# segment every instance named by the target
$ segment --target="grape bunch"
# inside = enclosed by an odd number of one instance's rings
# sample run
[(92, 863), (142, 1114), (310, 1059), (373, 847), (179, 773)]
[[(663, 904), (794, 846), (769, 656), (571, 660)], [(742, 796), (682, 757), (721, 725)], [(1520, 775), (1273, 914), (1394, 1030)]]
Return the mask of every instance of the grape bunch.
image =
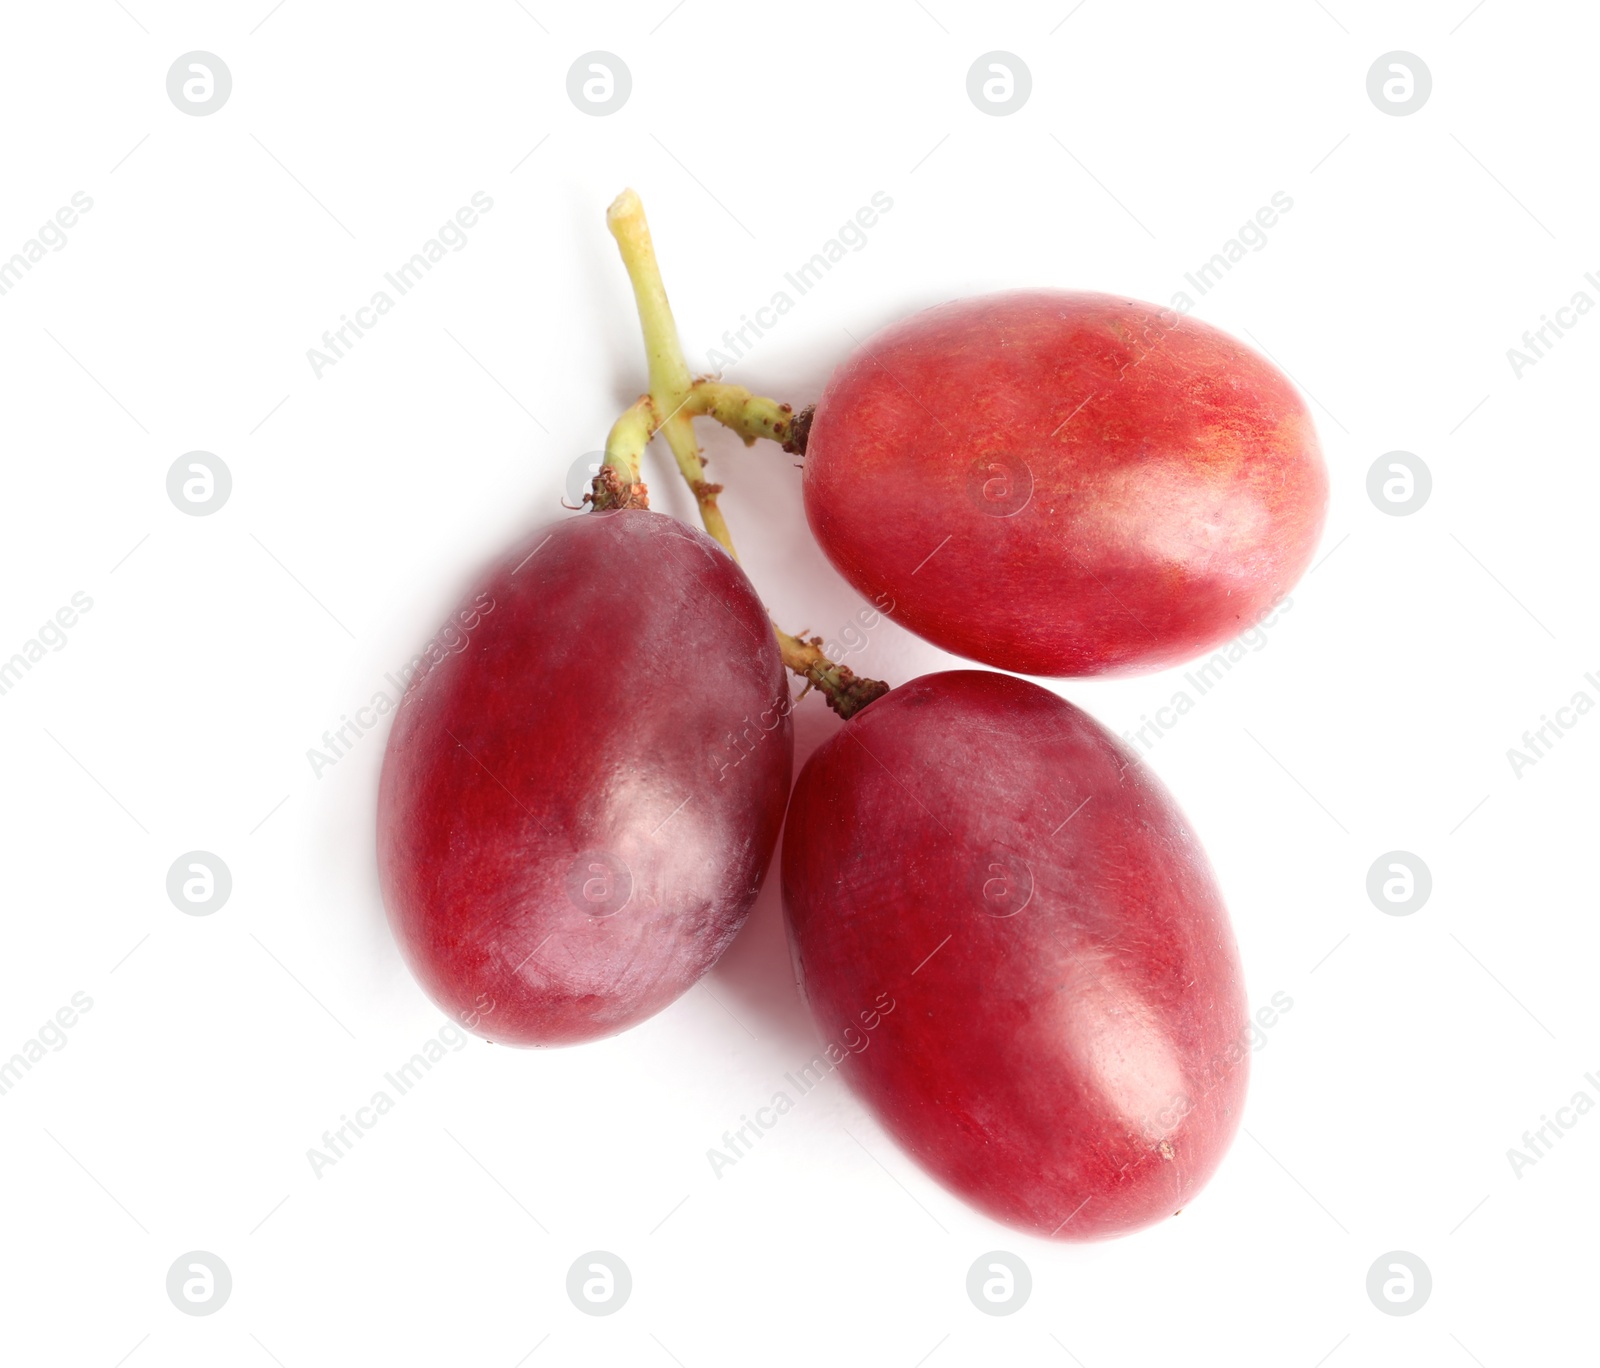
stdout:
[[(495, 1042), (525, 1046), (571, 1045), (628, 1029), (671, 1003), (712, 966), (748, 917), (783, 829), (782, 893), (796, 975), (820, 1033), (837, 1040), (887, 995), (898, 1004), (842, 1069), (858, 1096), (931, 1175), (992, 1218), (1043, 1237), (1087, 1241), (1132, 1232), (1180, 1211), (1216, 1171), (1239, 1125), (1247, 1086), (1247, 1002), (1234, 935), (1210, 865), (1180, 809), (1149, 768), (1084, 711), (1018, 674), (1060, 678), (1157, 670), (1191, 659), (1252, 625), (1306, 570), (1323, 525), (1328, 480), (1308, 410), (1285, 375), (1237, 340), (1201, 322), (1108, 294), (1037, 289), (954, 301), (896, 322), (843, 361), (813, 408), (800, 410), (687, 369), (639, 198), (628, 190), (607, 211), (639, 306), (649, 389), (616, 420), (582, 514), (535, 530), (486, 569), (471, 595), (497, 604), (467, 648), (415, 676), (396, 715), (379, 786), (378, 853), (384, 901), (407, 962), (433, 1000)], [(892, 688), (827, 659), (820, 642), (774, 626), (738, 560), (693, 430), (700, 417), (803, 457), (804, 512), (815, 538), (844, 579), (914, 633), (984, 667), (929, 674)], [(704, 533), (650, 509), (641, 456), (659, 435), (696, 498)], [(786, 670), (844, 719), (793, 780), (793, 707)], [(726, 737), (752, 729), (757, 738), (730, 755)]]

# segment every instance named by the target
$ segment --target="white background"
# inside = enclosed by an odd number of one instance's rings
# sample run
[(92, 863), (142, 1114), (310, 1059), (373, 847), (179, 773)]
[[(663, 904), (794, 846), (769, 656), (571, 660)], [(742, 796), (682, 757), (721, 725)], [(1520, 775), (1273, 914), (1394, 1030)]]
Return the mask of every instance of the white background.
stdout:
[[(1507, 1365), (1592, 1358), (1599, 1116), (1586, 1115), (1519, 1178), (1506, 1152), (1581, 1089), (1597, 1099), (1594, 714), (1518, 778), (1506, 751), (1600, 670), (1594, 601), (1594, 314), (1517, 379), (1505, 353), (1600, 270), (1592, 147), (1600, 18), (1579, 4), (1437, 3), (864, 3), (388, 6), (105, 4), (7, 6), (0, 72), (6, 150), (0, 257), (18, 250), (78, 190), (94, 208), (0, 300), (3, 658), (81, 590), (94, 608), (0, 700), (7, 914), (0, 963), (0, 1059), (81, 991), (94, 1006), (1, 1100), (0, 1357), (21, 1364), (810, 1364), (1384, 1364)], [(446, 1022), (408, 977), (385, 926), (372, 855), (381, 731), (317, 778), (305, 754), (432, 634), (478, 566), (526, 528), (558, 516), (567, 472), (644, 384), (634, 312), (602, 211), (625, 184), (643, 194), (693, 364), (879, 190), (893, 211), (728, 377), (801, 404), (862, 336), (931, 301), (1016, 285), (1101, 288), (1163, 303), (1278, 190), (1294, 208), (1194, 311), (1269, 351), (1310, 395), (1333, 479), (1323, 558), (1256, 650), (1149, 752), (1208, 847), (1233, 914), (1253, 1002), (1294, 999), (1257, 1054), (1245, 1129), (1211, 1186), (1176, 1221), (1110, 1245), (1053, 1245), (992, 1225), (922, 1175), (833, 1077), (719, 1179), (705, 1154), (814, 1050), (787, 962), (775, 876), (724, 962), (672, 1008), (619, 1039), (559, 1052), (469, 1046), (448, 1056), (341, 1163), (315, 1177), (305, 1153)], [(751, 577), (780, 622), (835, 638), (861, 606), (808, 538), (792, 459), (703, 433)], [(320, 379), (305, 354), (479, 190), (495, 201), (468, 240)], [(1121, 733), (1183, 685), (1173, 673), (1054, 686)], [(563, 1286), (573, 1259), (600, 1248), (628, 1262), (635, 1290), (617, 1315), (580, 1316)], [(197, 1248), (226, 1260), (235, 1288), (217, 1315), (180, 1316), (163, 1289), (172, 1260)], [(1009, 1318), (980, 1315), (964, 1292), (968, 1266), (994, 1248), (1028, 1262), (1033, 1297)], [(233, 895), (212, 917), (181, 916), (164, 892), (167, 867), (195, 848), (227, 862)], [(1364, 1291), (1372, 1261), (1398, 1248), (1432, 1269), (1432, 1299), (1409, 1318), (1380, 1315)], [(165, 494), (168, 466), (197, 448), (223, 457), (235, 484), (218, 514), (185, 517)], [(1435, 888), (1416, 915), (1382, 916), (1364, 891), (1372, 861), (1398, 848), (1425, 860)], [(235, 84), (217, 114), (190, 118), (165, 93), (173, 59), (196, 48), (222, 56)], [(1435, 485), (1420, 513), (1388, 517), (1366, 495), (1368, 467), (1395, 448), (1421, 456)], [(1395, 48), (1419, 54), (1434, 76), (1425, 108), (1393, 118), (1367, 98), (1367, 68)], [(634, 89), (619, 113), (593, 118), (567, 98), (567, 68), (596, 48), (624, 58)], [(1010, 117), (980, 113), (965, 91), (972, 61), (999, 48), (1027, 62), (1033, 95)], [(895, 682), (953, 662), (887, 624), (847, 663)], [(799, 709), (798, 760), (837, 725), (814, 697)], [(649, 454), (656, 508), (691, 513), (663, 455)]]

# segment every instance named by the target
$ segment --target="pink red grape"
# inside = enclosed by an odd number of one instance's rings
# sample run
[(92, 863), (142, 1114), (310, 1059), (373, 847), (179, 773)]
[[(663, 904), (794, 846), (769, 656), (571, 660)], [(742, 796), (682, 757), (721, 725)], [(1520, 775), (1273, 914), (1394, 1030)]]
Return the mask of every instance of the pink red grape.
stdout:
[(803, 498), (813, 531), (835, 566), (867, 599), (895, 603), (892, 616), (939, 647), (1000, 668), (1054, 676), (1143, 671), (1175, 664), (1228, 640), (1262, 617), (1306, 569), (1322, 528), (1328, 481), (1309, 413), (1288, 378), (1253, 350), (1204, 322), (1123, 298), (1091, 293), (1029, 291), (966, 299), (930, 309), (885, 329), (836, 370), (814, 412), (806, 452)]

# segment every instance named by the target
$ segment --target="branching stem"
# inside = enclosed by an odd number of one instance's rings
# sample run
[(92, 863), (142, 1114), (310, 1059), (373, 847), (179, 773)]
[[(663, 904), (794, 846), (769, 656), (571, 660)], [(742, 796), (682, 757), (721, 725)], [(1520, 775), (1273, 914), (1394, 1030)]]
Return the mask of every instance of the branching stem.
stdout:
[[(619, 417), (608, 439), (605, 463), (594, 484), (594, 507), (643, 506), (644, 486), (640, 480), (640, 460), (644, 446), (657, 432), (665, 438), (684, 479), (694, 495), (705, 530), (737, 561), (738, 556), (717, 499), (722, 487), (708, 481), (692, 421), (697, 416), (710, 416), (740, 435), (748, 446), (760, 437), (780, 442), (789, 450), (797, 435), (796, 417), (790, 407), (709, 378), (692, 379), (681, 346), (640, 198), (628, 189), (607, 209), (607, 225), (616, 239), (631, 283), (644, 336), (650, 391)], [(785, 665), (825, 695), (831, 707), (846, 718), (889, 690), (882, 682), (857, 678), (849, 668), (832, 663), (821, 651), (821, 638), (801, 639), (773, 626)]]

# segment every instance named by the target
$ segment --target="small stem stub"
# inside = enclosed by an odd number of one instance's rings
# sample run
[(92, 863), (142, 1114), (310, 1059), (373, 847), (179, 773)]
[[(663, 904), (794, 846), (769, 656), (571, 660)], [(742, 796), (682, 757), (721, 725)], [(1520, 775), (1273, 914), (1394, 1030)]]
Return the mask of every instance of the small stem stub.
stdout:
[(858, 676), (848, 667), (834, 663), (823, 654), (821, 637), (804, 638), (792, 636), (775, 627), (784, 665), (824, 696), (830, 708), (846, 721), (888, 691), (892, 687), (885, 682)]
[(647, 486), (642, 482), (627, 480), (621, 471), (611, 465), (603, 465), (592, 483), (591, 491), (585, 498), (595, 512), (626, 508), (649, 509)]
[(789, 423), (787, 432), (783, 437), (781, 443), (784, 452), (804, 457), (806, 451), (810, 430), (814, 415), (814, 406), (808, 405), (793, 416)]

